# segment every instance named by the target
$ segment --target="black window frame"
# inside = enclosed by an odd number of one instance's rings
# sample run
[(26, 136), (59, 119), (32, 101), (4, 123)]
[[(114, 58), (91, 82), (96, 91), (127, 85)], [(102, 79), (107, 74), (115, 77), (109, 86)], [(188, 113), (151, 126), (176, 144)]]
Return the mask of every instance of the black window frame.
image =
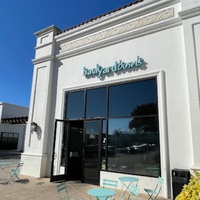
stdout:
[[(82, 121), (94, 119), (100, 118), (98, 119), (106, 120), (106, 151), (104, 156), (106, 161), (106, 167), (102, 168), (101, 170), (107, 171), (109, 172), (124, 173), (128, 174), (128, 172), (122, 171), (113, 170), (109, 170), (107, 166), (108, 166), (108, 158), (109, 154), (108, 147), (108, 130), (109, 122), (108, 124), (109, 119), (113, 119), (130, 117), (131, 118), (130, 116), (122, 116), (110, 117), (108, 116), (109, 108), (109, 88), (113, 86), (115, 86), (132, 83), (138, 82), (140, 81), (155, 80), (156, 90), (157, 111), (157, 113), (152, 115), (148, 115), (151, 117), (157, 117), (158, 129), (158, 141), (160, 137), (159, 128), (159, 121), (158, 108), (159, 110), (158, 103), (157, 83), (157, 77), (148, 77), (150, 78), (146, 78), (128, 81), (119, 82), (105, 85), (103, 85), (96, 87), (90, 87), (80, 90), (74, 90), (66, 92), (66, 96), (65, 100), (66, 100), (65, 104), (64, 119), (67, 120), (73, 120), (75, 119), (66, 118), (67, 108), (67, 100), (68, 94), (72, 93), (73, 92), (78, 92), (83, 91), (84, 93), (84, 100), (83, 104), (84, 108), (84, 117), (82, 118), (76, 118), (76, 120), (84, 120)], [(86, 107), (87, 95), (87, 91), (91, 89), (98, 89), (101, 88), (106, 88), (106, 116), (104, 117), (100, 117), (86, 118)], [(157, 174), (155, 175), (149, 174), (144, 174), (145, 177), (146, 176), (155, 177), (161, 174), (160, 151), (160, 140), (159, 143), (159, 166), (159, 170)], [(141, 116), (132, 116), (132, 118), (146, 117), (148, 116), (143, 115)], [(143, 174), (131, 173), (129, 174), (139, 175), (143, 175)]]

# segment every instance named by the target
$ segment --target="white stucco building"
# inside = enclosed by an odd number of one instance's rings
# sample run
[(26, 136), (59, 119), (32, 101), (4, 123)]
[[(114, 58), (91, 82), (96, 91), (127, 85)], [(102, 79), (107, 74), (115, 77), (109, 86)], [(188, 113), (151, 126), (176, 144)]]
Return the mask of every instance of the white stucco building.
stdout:
[[(200, 169), (200, 133), (200, 85), (199, 81), (200, 75), (200, 0), (145, 0), (134, 3), (71, 28), (62, 31), (53, 25), (35, 33), (37, 39), (35, 57), (33, 61), (34, 69), (28, 126), (26, 132), (25, 151), (22, 155), (22, 159), (25, 163), (22, 173), (38, 177), (50, 176), (51, 180), (62, 179), (70, 180), (75, 179), (90, 183), (100, 184), (103, 177), (117, 178), (126, 174), (140, 178), (138, 185), (141, 188), (155, 185), (157, 175), (163, 177), (164, 183), (161, 195), (166, 198), (172, 196), (171, 173), (172, 168), (189, 169)], [(37, 131), (30, 131), (30, 123), (34, 121), (37, 125)]]
[(21, 106), (11, 104), (3, 102), (0, 102), (0, 120), (1, 118), (0, 125), (0, 150), (10, 150), (23, 151), (24, 149), (24, 144), (26, 128), (26, 124), (28, 120), (28, 116), (29, 108)]

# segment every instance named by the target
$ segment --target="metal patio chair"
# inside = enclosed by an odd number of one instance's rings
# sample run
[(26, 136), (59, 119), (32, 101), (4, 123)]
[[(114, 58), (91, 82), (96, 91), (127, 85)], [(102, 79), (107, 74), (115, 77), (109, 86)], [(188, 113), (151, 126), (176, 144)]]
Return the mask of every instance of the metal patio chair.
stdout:
[(61, 182), (63, 183), (59, 183), (56, 187), (57, 187), (57, 191), (59, 200), (83, 200), (80, 198), (71, 198), (68, 193), (68, 189), (66, 183), (67, 182)]
[[(103, 184), (102, 182), (103, 188), (107, 187), (108, 188), (112, 188), (110, 187), (117, 189), (118, 185), (118, 181), (116, 180), (107, 179), (103, 179)], [(109, 197), (108, 199), (107, 197), (106, 200), (113, 200), (114, 198)], [(101, 197), (100, 196), (100, 200), (104, 200), (105, 198)]]
[(63, 183), (59, 183), (57, 186), (57, 191), (59, 196), (59, 200), (61, 200), (65, 199), (70, 200), (70, 198), (68, 194), (66, 182), (61, 182)]
[(135, 196), (134, 197), (134, 200), (137, 200), (137, 198), (139, 195), (139, 188), (137, 186), (133, 185), (131, 185), (130, 190), (129, 188), (130, 193), (128, 197), (128, 200), (129, 200), (131, 195)]
[(133, 185), (131, 185), (130, 190), (129, 189), (130, 193), (128, 197), (129, 200), (132, 194), (134, 196), (134, 200), (136, 200), (139, 195), (139, 188), (137, 186)]
[(150, 189), (144, 188), (145, 192), (148, 194), (149, 198), (148, 200), (151, 199), (152, 200), (156, 200), (156, 199), (160, 192), (162, 187), (163, 182), (163, 178), (159, 177), (158, 176), (158, 181), (156, 186), (155, 189)]
[(15, 181), (20, 180), (19, 177), (19, 175), (24, 164), (24, 162), (23, 161), (19, 161), (19, 163), (18, 163), (16, 168), (11, 168), (9, 173), (10, 173), (11, 180), (12, 179), (15, 183)]
[(117, 188), (118, 184), (118, 181), (117, 180), (103, 179), (103, 184), (102, 182), (103, 187), (112, 187)]

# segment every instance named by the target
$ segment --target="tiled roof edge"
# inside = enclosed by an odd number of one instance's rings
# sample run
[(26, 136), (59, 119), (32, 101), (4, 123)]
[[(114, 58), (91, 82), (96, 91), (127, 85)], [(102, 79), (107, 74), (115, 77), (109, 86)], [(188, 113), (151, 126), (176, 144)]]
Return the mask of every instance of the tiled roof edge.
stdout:
[(6, 118), (2, 118), (1, 121), (2, 123), (11, 124), (25, 124), (28, 120), (28, 116), (24, 116), (20, 117), (16, 117)]
[(56, 35), (58, 35), (68, 31), (76, 28), (89, 23), (90, 22), (91, 22), (106, 16), (106, 15), (110, 15), (111, 14), (127, 8), (128, 7), (130, 7), (141, 2), (143, 2), (143, 0), (137, 0), (134, 2), (132, 2), (116, 9), (100, 15), (96, 17), (90, 19), (79, 24), (68, 28), (64, 30), (57, 33)]

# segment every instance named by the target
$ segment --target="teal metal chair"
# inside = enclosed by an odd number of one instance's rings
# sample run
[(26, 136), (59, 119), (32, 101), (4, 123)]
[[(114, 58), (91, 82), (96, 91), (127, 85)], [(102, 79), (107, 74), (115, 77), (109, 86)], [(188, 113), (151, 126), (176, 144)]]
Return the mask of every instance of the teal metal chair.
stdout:
[(66, 182), (61, 182), (63, 183), (59, 183), (57, 186), (57, 190), (59, 197), (58, 195), (59, 199), (60, 200), (65, 200), (63, 199), (70, 200), (70, 198), (68, 194)]
[(24, 164), (23, 160), (22, 162), (21, 160), (17, 165), (17, 167), (15, 168), (11, 168), (9, 173), (10, 173), (11, 178), (14, 182), (15, 181), (19, 180), (19, 175)]
[(129, 188), (130, 193), (128, 197), (128, 200), (129, 200), (131, 195), (135, 196), (134, 197), (134, 200), (137, 200), (137, 198), (139, 195), (139, 188), (137, 186), (133, 185), (131, 185), (130, 190)]
[[(102, 182), (103, 188), (107, 187), (108, 188), (112, 188), (113, 190), (113, 188), (117, 189), (118, 185), (118, 181), (116, 180), (107, 179), (103, 179), (103, 184)], [(114, 199), (110, 197), (108, 198), (98, 197), (99, 200), (106, 200), (104, 199), (108, 200), (112, 200)]]
[(83, 200), (80, 198), (78, 198), (79, 192), (77, 192), (74, 194), (73, 195), (73, 196), (77, 195), (77, 198), (71, 198), (68, 193), (68, 189), (66, 183), (67, 182), (61, 182), (63, 183), (59, 183), (56, 187), (57, 187), (57, 191), (59, 200)]
[(152, 199), (150, 200), (156, 200), (156, 199), (160, 192), (162, 187), (163, 182), (163, 178), (159, 177), (158, 176), (158, 181), (156, 186), (155, 189), (150, 189), (144, 188), (145, 192), (147, 193), (149, 197), (148, 200)]
[(117, 180), (103, 179), (103, 184), (102, 182), (103, 188), (106, 187), (112, 187), (117, 188), (118, 186), (118, 181)]

